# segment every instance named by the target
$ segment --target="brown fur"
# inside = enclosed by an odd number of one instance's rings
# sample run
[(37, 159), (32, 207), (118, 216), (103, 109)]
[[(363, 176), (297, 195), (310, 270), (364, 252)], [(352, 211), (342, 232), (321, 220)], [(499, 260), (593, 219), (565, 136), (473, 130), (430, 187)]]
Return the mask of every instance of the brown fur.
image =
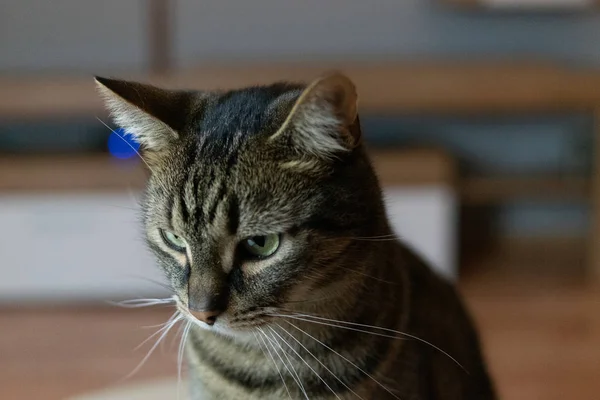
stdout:
[[(361, 140), (356, 91), (351, 81), (341, 74), (330, 74), (308, 85), (278, 84), (226, 92), (169, 92), (145, 85), (98, 78), (99, 86), (117, 122), (142, 142), (152, 172), (143, 204), (147, 239), (172, 287), (180, 313), (185, 317), (189, 331), (187, 350), (193, 399), (320, 399), (493, 400), (495, 395), (480, 348), (477, 332), (454, 287), (436, 274), (393, 236), (387, 219), (379, 185)], [(242, 245), (248, 238), (279, 235), (279, 247), (273, 255), (263, 259), (250, 256)], [(165, 240), (164, 231), (185, 239), (185, 248), (176, 248)], [(210, 313), (217, 319), (211, 326), (196, 319), (193, 312)]]

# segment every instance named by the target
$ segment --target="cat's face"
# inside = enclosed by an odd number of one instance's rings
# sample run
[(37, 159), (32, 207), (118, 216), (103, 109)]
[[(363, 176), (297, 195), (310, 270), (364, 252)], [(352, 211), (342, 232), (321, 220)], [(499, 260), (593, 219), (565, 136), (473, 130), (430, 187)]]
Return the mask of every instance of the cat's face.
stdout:
[(367, 224), (361, 190), (351, 181), (369, 170), (359, 148), (355, 93), (350, 81), (338, 74), (318, 81), (306, 89), (296, 86), (277, 85), (220, 94), (164, 92), (143, 85), (105, 80), (99, 82), (118, 123), (130, 131), (146, 146), (151, 175), (142, 205), (147, 241), (171, 284), (180, 312), (203, 327), (230, 334), (248, 332), (252, 327), (268, 322), (268, 314), (311, 301), (336, 286), (329, 269), (347, 248), (354, 227)]
[(292, 291), (310, 283), (312, 276), (311, 265), (322, 256), (320, 252), (331, 253), (331, 248), (322, 248), (327, 238), (311, 227), (312, 219), (325, 200), (319, 189), (319, 182), (325, 182), (328, 174), (314, 165), (311, 170), (304, 170), (259, 148), (251, 149), (259, 143), (246, 143), (231, 152), (236, 153), (234, 163), (229, 156), (215, 157), (208, 152), (199, 151), (196, 160), (189, 165), (186, 160), (174, 156), (169, 163), (159, 167), (150, 181), (144, 206), (144, 214), (148, 242), (166, 273), (181, 305), (196, 311), (208, 310), (220, 312), (215, 327), (226, 325), (233, 328), (257, 323), (262, 307), (281, 307), (288, 301), (297, 301)]

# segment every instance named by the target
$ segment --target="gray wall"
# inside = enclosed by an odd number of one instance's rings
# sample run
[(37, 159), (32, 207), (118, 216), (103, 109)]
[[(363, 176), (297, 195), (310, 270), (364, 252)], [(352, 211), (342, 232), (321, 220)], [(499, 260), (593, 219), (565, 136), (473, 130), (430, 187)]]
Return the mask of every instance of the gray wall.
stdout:
[(177, 59), (181, 64), (192, 65), (200, 60), (216, 58), (287, 58), (344, 57), (355, 58), (365, 56), (398, 57), (429, 56), (539, 56), (588, 63), (600, 63), (600, 15), (551, 15), (547, 14), (527, 15), (502, 15), (487, 13), (470, 13), (460, 12), (441, 5), (435, 0), (384, 0), (362, 1), (328, 0), (281, 1), (277, 0), (231, 1), (209, 0), (181, 0), (178, 14)]
[[(319, 0), (286, 1), (276, 0), (178, 0), (176, 13), (175, 58), (178, 65), (190, 66), (203, 61), (217, 59), (277, 58), (300, 59), (326, 57), (362, 58), (366, 56), (389, 57), (461, 56), (537, 56), (586, 63), (600, 64), (600, 15), (495, 15), (488, 13), (463, 13), (441, 6), (436, 0), (375, 0), (371, 1)], [(49, 69), (83, 72), (142, 69), (146, 62), (146, 2), (142, 0), (3, 0), (0, 4), (0, 71), (34, 71)]]
[(101, 73), (112, 70), (134, 70), (143, 68), (146, 60), (145, 17), (142, 6), (145, 0), (104, 0), (100, 1), (80, 0), (1, 0), (0, 5), (0, 71), (20, 72), (49, 72), (47, 70), (87, 73)]

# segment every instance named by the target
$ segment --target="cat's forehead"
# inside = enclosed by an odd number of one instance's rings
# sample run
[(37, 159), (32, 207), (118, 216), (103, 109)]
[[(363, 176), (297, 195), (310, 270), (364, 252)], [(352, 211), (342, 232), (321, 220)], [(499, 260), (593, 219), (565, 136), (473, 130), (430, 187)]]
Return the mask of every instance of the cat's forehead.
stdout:
[(214, 93), (205, 100), (202, 106), (190, 125), (189, 129), (197, 135), (203, 136), (216, 143), (220, 143), (226, 146), (230, 136), (239, 133), (250, 135), (260, 133), (267, 133), (276, 129), (282, 122), (293, 103), (300, 95), (303, 89), (303, 85), (284, 83), (278, 83), (273, 85), (252, 87), (221, 93)]
[(165, 211), (164, 216), (174, 226), (179, 226), (182, 231), (193, 231), (198, 234), (219, 237), (229, 234), (269, 233), (286, 228), (301, 214), (309, 210), (299, 206), (305, 202), (297, 197), (309, 197), (311, 185), (303, 175), (287, 167), (283, 162), (258, 151), (244, 146), (243, 133), (238, 132), (229, 136), (229, 141), (224, 145), (213, 140), (197, 143), (195, 148), (189, 147), (178, 152), (177, 158), (163, 166), (162, 176), (157, 176), (151, 187), (151, 191), (158, 189), (164, 194), (159, 195)]

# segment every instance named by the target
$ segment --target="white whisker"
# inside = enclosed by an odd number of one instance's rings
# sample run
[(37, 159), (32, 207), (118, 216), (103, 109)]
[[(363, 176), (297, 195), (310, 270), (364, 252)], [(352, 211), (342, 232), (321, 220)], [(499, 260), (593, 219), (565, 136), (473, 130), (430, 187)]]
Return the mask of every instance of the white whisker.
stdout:
[(141, 328), (146, 329), (160, 328), (165, 326), (171, 321), (169, 320), (166, 322), (164, 322), (159, 324), (151, 325), (147, 325), (141, 326)]
[[(468, 372), (455, 358), (437, 346), (417, 336), (407, 333), (391, 329), (357, 323), (342, 321), (320, 317), (308, 314), (304, 314), (294, 313), (294, 318), (307, 322), (320, 323), (324, 325), (346, 329), (361, 332), (367, 333), (379, 336), (393, 338), (397, 339), (413, 339), (432, 347), (446, 356), (450, 359), (466, 372)], [(368, 331), (360, 329), (353, 328), (346, 326), (314, 321), (315, 320), (332, 322), (334, 323), (360, 327), (380, 330), (385, 332), (389, 332), (395, 334), (393, 335), (382, 334), (377, 332)], [(281, 317), (291, 317), (291, 315), (275, 315)], [(403, 338), (396, 336), (395, 335), (399, 335), (403, 336)]]
[(305, 360), (302, 357), (287, 341), (283, 341), (285, 345), (286, 344), (298, 357), (317, 377), (339, 400), (342, 400), (339, 396), (327, 383), (309, 363)]
[[(277, 324), (280, 329), (288, 335), (306, 351), (310, 355), (324, 368), (337, 380), (347, 389), (357, 397), (363, 400), (365, 400), (347, 385), (330, 369), (322, 362), (305, 346), (296, 338), (289, 332), (281, 326), (282, 325)], [(268, 328), (275, 334), (283, 341), (286, 341), (271, 327)]]
[(96, 117), (96, 119), (117, 136), (133, 150), (144, 164), (146, 165), (151, 172), (153, 172), (152, 168), (150, 166), (138, 151), (135, 147), (134, 147), (119, 134), (114, 130), (107, 124), (98, 117)]
[(179, 399), (180, 393), (181, 380), (182, 372), (182, 367), (185, 349), (185, 343), (190, 330), (192, 325), (192, 321), (188, 321), (186, 324), (181, 337), (178, 353), (178, 358), (177, 362), (178, 368), (178, 372), (177, 395), (177, 399)]
[(155, 343), (143, 359), (133, 371), (126, 376), (123, 380), (126, 380), (130, 378), (138, 372), (153, 353), (160, 343), (166, 336), (171, 328), (184, 317), (179, 314), (168, 327), (168, 328), (164, 330)]
[[(299, 376), (294, 368), (293, 363), (279, 342), (275, 341), (274, 342), (279, 348), (287, 360), (292, 370), (290, 370), (285, 362), (278, 352), (274, 349), (275, 352), (278, 356), (282, 362), (284, 366), (288, 372), (292, 377), (306, 398), (308, 399), (308, 396)], [(264, 336), (269, 340), (271, 340), (260, 327), (256, 328), (266, 335)]]
[(394, 241), (399, 239), (399, 236), (395, 233), (391, 233), (389, 234), (379, 235), (360, 237), (347, 237), (346, 239), (362, 241)]
[(169, 349), (172, 349), (178, 338), (181, 339), (182, 337), (182, 332), (184, 328), (187, 324), (183, 324), (183, 323), (179, 325), (175, 334), (172, 338), (169, 344)]
[(405, 340), (408, 338), (403, 338), (396, 336), (398, 335), (384, 334), (370, 331), (362, 329), (355, 328), (329, 323), (318, 321), (292, 315), (278, 314), (271, 314), (272, 316), (293, 319), (322, 325), (327, 326), (345, 329), (349, 330), (373, 335), (387, 338), (396, 339), (401, 339)]
[[(266, 340), (262, 337), (259, 336), (262, 340), (277, 371), (287, 392), (290, 399), (292, 399), (292, 397), (284, 378), (279, 367), (272, 354), (268, 344)], [(266, 334), (258, 327), (257, 327), (259, 334), (261, 334), (266, 337)]]
[(399, 240), (395, 237), (390, 237), (388, 238), (348, 238), (351, 240), (361, 241), (378, 242), (383, 242), (394, 241)]
[(340, 268), (359, 275), (384, 283), (389, 284), (395, 285), (398, 283), (379, 278), (360, 271), (350, 268), (345, 267), (338, 265), (337, 268)]
[(394, 397), (399, 400), (401, 399), (389, 390), (387, 387), (382, 384), (372, 376), (350, 360), (335, 350), (316, 338), (295, 325), (289, 321), (285, 321), (285, 322), (314, 340), (344, 360), (349, 363), (360, 371), (389, 393)]
[(120, 307), (125, 308), (140, 308), (158, 305), (170, 304), (176, 301), (172, 298), (167, 298), (161, 299), (152, 298), (148, 299), (135, 299), (127, 300), (116, 302), (112, 301), (108, 301), (109, 304)]
[(351, 237), (354, 239), (372, 239), (387, 238), (392, 237), (396, 238), (398, 234), (394, 233), (390, 233), (388, 234), (378, 235), (363, 237)]
[(162, 333), (165, 329), (170, 329), (170, 325), (173, 324), (173, 320), (180, 314), (177, 310), (169, 319), (168, 321), (163, 324), (161, 328), (151, 335), (137, 346), (133, 350), (136, 351), (158, 334)]

